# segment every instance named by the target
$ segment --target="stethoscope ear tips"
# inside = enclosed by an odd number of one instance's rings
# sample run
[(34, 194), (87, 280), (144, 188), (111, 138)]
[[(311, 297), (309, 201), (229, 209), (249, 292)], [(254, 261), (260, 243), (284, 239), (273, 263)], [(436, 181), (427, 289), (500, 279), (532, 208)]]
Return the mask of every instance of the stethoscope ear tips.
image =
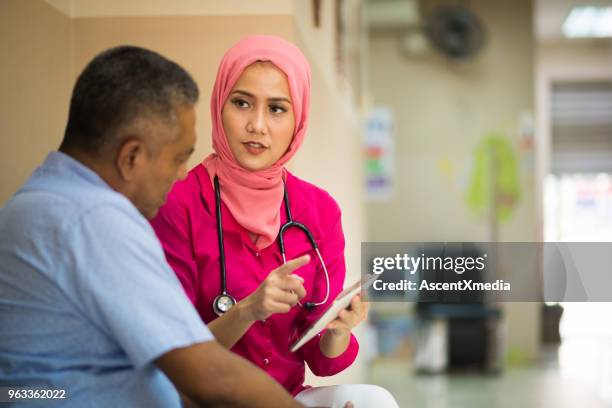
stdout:
[(313, 311), (315, 309), (316, 305), (314, 302), (306, 302), (305, 304), (304, 302), (304, 307), (309, 311)]

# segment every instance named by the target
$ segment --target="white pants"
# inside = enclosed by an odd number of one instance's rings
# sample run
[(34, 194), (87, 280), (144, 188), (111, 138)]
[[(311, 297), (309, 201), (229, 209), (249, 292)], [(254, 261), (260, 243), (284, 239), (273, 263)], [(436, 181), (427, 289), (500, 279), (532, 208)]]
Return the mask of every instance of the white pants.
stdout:
[(342, 384), (340, 385), (308, 388), (296, 395), (295, 400), (301, 403), (307, 407), (320, 407), (343, 408), (348, 401), (353, 403), (354, 408), (368, 408), (372, 407), (381, 408), (400, 408), (391, 393), (384, 388), (375, 385), (365, 384)]

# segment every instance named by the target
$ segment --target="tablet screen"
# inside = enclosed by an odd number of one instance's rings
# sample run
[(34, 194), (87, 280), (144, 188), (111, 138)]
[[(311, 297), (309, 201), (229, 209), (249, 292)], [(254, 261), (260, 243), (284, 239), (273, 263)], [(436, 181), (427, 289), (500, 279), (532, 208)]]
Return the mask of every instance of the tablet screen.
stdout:
[(370, 274), (363, 277), (347, 288), (340, 293), (329, 307), (314, 324), (309, 327), (302, 335), (291, 347), (291, 351), (294, 352), (311, 339), (326, 327), (328, 323), (335, 319), (340, 311), (348, 307), (353, 297), (362, 291), (362, 289), (367, 289), (376, 279), (379, 276), (374, 274)]

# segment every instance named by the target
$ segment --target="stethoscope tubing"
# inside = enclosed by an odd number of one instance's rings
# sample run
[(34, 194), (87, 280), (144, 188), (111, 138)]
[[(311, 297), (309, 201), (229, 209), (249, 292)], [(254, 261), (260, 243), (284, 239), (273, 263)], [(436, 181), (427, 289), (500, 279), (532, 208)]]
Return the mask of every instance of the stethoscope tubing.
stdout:
[(221, 197), (220, 194), (219, 181), (216, 175), (214, 179), (215, 197), (216, 208), (217, 230), (217, 234), (219, 253), (220, 264), (221, 274), (220, 278), (221, 294), (223, 295), (227, 295), (227, 279), (226, 268), (225, 253), (223, 236), (222, 225)]
[[(285, 207), (287, 221), (279, 228), (278, 241), (279, 249), (283, 260), (283, 264), (287, 264), (284, 237), (284, 233), (291, 228), (296, 228), (301, 230), (307, 237), (313, 249), (316, 253), (324, 272), (326, 284), (326, 294), (323, 300), (319, 302), (307, 302), (303, 304), (299, 301), (298, 304), (311, 311), (315, 307), (326, 303), (329, 297), (330, 291), (330, 284), (328, 271), (317, 244), (311, 232), (304, 224), (294, 221), (291, 213), (289, 197), (285, 185), (283, 198)], [(220, 268), (220, 295), (215, 298), (216, 303), (222, 296), (226, 296), (230, 298), (235, 305), (235, 299), (227, 291), (227, 275), (222, 225), (221, 196), (218, 177), (214, 176), (215, 203), (215, 208), (217, 224), (217, 236), (219, 252)], [(215, 311), (218, 315), (216, 304), (213, 304)]]

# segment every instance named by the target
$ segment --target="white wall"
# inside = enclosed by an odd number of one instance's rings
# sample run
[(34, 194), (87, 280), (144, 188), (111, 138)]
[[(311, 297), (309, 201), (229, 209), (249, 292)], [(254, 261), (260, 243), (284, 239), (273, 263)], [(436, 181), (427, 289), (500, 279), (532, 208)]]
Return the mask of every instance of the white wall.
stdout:
[[(484, 0), (473, 0), (466, 5), (484, 20), (489, 33), (484, 53), (470, 63), (451, 63), (434, 53), (410, 57), (400, 55), (397, 33), (375, 33), (370, 35), (369, 82), (375, 104), (390, 106), (396, 116), (396, 186), (395, 197), (388, 202), (367, 204), (367, 239), (374, 241), (486, 241), (490, 239), (490, 228), (487, 217), (475, 214), (466, 203), (466, 190), (475, 148), (485, 135), (492, 131), (507, 135), (515, 148), (519, 141), (519, 119), (522, 113), (534, 111), (534, 59), (535, 41), (532, 28), (533, 17), (531, 0), (504, 2)], [(536, 222), (535, 167), (521, 165), (520, 180), (522, 197), (510, 221), (499, 226), (499, 241), (533, 241), (538, 239), (540, 227)], [(539, 308), (537, 304), (504, 304), (507, 327), (507, 342), (510, 349), (528, 357), (536, 357), (539, 340)]]
[(605, 80), (612, 81), (612, 41), (601, 40), (595, 41), (589, 40), (562, 41), (548, 42), (540, 44), (537, 49), (536, 68), (536, 94), (537, 114), (536, 121), (538, 137), (536, 148), (538, 160), (537, 176), (537, 196), (539, 200), (537, 204), (540, 223), (543, 222), (542, 183), (550, 167), (550, 155), (552, 147), (551, 134), (551, 109), (550, 104), (552, 88), (552, 83), (560, 81), (590, 81)]

